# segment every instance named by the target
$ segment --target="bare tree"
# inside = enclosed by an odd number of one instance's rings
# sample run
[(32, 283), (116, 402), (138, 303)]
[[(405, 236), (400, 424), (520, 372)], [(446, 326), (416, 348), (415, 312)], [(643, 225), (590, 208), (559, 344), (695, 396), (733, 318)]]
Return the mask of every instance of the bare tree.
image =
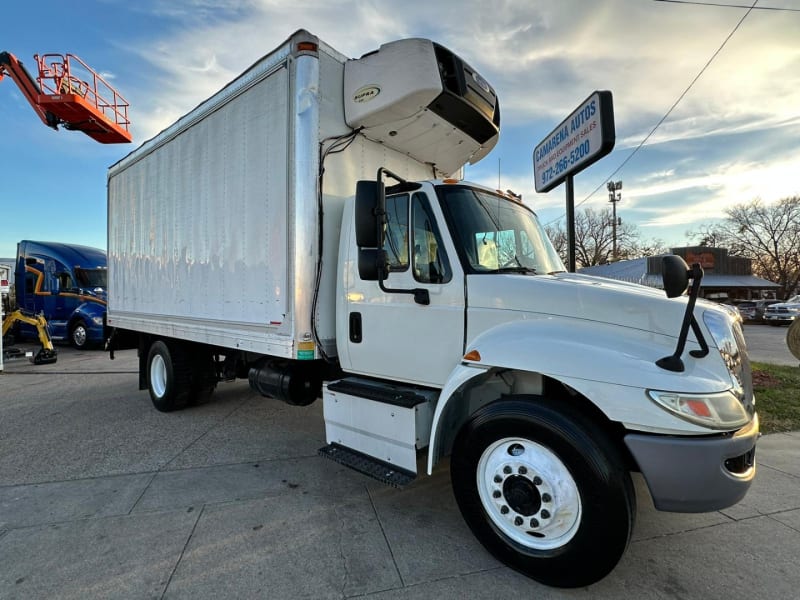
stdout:
[[(598, 211), (591, 209), (586, 209), (576, 213), (575, 222), (575, 251), (577, 267), (585, 267), (608, 263), (613, 260), (613, 216), (611, 208)], [(639, 234), (637, 229), (634, 225), (626, 223), (617, 224), (616, 232), (617, 236), (617, 259), (626, 259), (641, 256), (638, 252), (639, 244)], [(548, 235), (559, 254), (565, 262), (568, 250), (566, 229), (564, 224), (559, 223), (555, 225), (547, 225), (546, 230)]]
[(782, 199), (775, 203), (766, 205), (759, 199), (743, 204), (736, 205), (725, 210), (726, 218), (721, 223), (690, 234), (700, 238), (700, 243), (727, 248), (731, 254), (748, 257), (753, 260), (753, 271), (757, 275), (781, 285), (783, 298), (796, 291), (800, 282), (800, 197), (794, 196)]

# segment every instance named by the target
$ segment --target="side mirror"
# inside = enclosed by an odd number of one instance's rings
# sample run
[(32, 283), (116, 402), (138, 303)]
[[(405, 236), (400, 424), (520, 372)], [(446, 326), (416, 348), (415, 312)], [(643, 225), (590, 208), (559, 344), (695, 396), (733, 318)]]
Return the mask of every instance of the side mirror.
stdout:
[(356, 245), (360, 248), (379, 248), (383, 246), (382, 234), (385, 218), (385, 184), (381, 181), (362, 180), (357, 182), (355, 201), (355, 213)]
[(680, 256), (674, 255), (669, 255), (662, 258), (662, 279), (665, 291), (668, 298), (674, 298), (682, 295), (687, 289), (691, 272), (686, 262)]
[(358, 266), (359, 276), (362, 280), (369, 281), (381, 281), (385, 276), (388, 271), (388, 263), (386, 253), (383, 249), (373, 248), (359, 248), (358, 255)]

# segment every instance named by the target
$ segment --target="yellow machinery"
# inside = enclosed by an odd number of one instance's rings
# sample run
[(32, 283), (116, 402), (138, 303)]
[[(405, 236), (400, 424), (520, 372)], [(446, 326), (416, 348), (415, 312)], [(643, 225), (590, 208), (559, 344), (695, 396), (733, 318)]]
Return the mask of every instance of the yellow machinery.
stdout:
[(35, 314), (29, 311), (19, 309), (8, 314), (3, 321), (2, 326), (2, 335), (4, 339), (14, 323), (18, 321), (36, 327), (41, 345), (39, 351), (29, 359), (35, 364), (48, 364), (57, 362), (57, 352), (54, 347), (51, 339), (47, 322), (43, 314)]

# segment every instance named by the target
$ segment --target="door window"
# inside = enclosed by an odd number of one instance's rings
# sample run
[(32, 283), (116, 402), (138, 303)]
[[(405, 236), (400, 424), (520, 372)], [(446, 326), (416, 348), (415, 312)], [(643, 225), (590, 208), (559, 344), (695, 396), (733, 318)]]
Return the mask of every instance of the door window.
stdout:
[(450, 281), (452, 277), (451, 270), (436, 223), (426, 198), (423, 194), (416, 193), (413, 197), (412, 206), (413, 241), (413, 266), (414, 278), (421, 283), (445, 283)]
[(383, 249), (386, 253), (390, 271), (405, 271), (408, 267), (408, 206), (409, 198), (407, 194), (403, 195), (390, 196), (386, 198), (386, 214), (387, 222)]

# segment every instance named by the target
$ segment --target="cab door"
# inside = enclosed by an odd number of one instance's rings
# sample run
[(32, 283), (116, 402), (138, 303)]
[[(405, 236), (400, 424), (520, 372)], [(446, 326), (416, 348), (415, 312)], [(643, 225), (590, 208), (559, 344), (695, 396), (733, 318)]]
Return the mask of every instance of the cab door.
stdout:
[(456, 258), (455, 250), (445, 228), (439, 207), (422, 191), (388, 196), (386, 200), (387, 222), (384, 246), (389, 262), (389, 275), (383, 283), (388, 290), (427, 289), (430, 300), (429, 304), (418, 304), (413, 294), (383, 291), (377, 281), (361, 281), (357, 269), (346, 269), (347, 346), (342, 366), (354, 373), (436, 387), (443, 385), (448, 375), (461, 359), (463, 353), (465, 320), (464, 275)]

